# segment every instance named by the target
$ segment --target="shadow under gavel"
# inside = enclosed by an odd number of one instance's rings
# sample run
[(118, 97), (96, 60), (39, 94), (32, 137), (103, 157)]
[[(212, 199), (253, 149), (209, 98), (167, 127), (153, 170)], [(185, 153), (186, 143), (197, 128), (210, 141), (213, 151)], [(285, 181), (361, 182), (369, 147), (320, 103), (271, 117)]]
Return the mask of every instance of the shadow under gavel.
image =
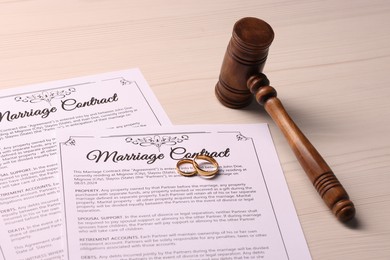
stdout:
[(216, 96), (223, 105), (232, 108), (241, 108), (246, 106), (251, 103), (253, 94), (257, 102), (262, 105), (283, 133), (301, 165), (316, 189), (326, 204), (340, 221), (346, 222), (352, 219), (355, 215), (355, 208), (347, 193), (330, 168), (318, 152), (300, 130), (290, 117), (277, 97), (277, 92), (273, 87), (269, 86), (269, 82), (266, 76), (262, 73), (264, 65), (268, 55), (268, 50), (274, 38), (274, 33), (270, 25), (259, 19), (251, 17), (246, 17), (236, 22), (234, 26), (232, 35), (224, 57), (219, 79), (215, 89)]

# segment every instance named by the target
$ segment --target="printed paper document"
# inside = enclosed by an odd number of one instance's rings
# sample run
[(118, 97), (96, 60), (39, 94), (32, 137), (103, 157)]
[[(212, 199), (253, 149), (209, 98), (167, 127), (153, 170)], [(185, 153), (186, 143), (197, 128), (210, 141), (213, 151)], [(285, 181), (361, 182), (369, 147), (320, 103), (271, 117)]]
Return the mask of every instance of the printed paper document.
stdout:
[[(68, 130), (60, 131), (58, 137), (65, 216), (66, 245), (70, 259), (216, 259), (292, 259), (301, 260), (310, 259), (310, 255), (266, 124), (252, 125), (179, 126), (172, 128), (161, 128), (145, 131), (112, 131), (96, 136)], [(199, 176), (187, 177), (178, 174), (175, 168), (178, 161), (183, 158), (193, 159), (198, 153), (212, 156), (219, 163), (219, 173), (215, 178), (207, 179)]]
[(82, 127), (93, 132), (99, 129), (112, 128), (141, 128), (147, 126), (159, 126), (170, 123), (166, 115), (138, 69), (128, 70), (34, 85), (21, 88), (5, 90), (0, 93), (0, 240), (0, 258), (7, 260), (42, 259), (65, 259), (62, 243), (62, 209), (57, 161), (55, 129), (62, 128)]

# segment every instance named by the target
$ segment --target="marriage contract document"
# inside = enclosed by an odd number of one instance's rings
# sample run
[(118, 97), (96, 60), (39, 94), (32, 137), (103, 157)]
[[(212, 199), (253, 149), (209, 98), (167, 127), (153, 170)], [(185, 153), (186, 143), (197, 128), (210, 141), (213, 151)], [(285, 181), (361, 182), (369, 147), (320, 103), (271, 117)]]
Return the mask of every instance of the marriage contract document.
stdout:
[(13, 260), (33, 260), (66, 259), (62, 244), (62, 209), (57, 161), (57, 148), (55, 134), (55, 129), (67, 129), (75, 127), (82, 127), (91, 131), (108, 128), (141, 128), (147, 126), (159, 126), (170, 123), (165, 113), (138, 69), (133, 69), (40, 84), (0, 91), (0, 238), (0, 259)]
[[(65, 209), (65, 237), (69, 259), (75, 260), (86, 259), (136, 260), (173, 259), (225, 260), (234, 259), (291, 259), (302, 260), (311, 259), (273, 144), (267, 124), (247, 125), (180, 126), (143, 131), (112, 131), (98, 136), (64, 130), (58, 132), (60, 168)], [(183, 158), (192, 159), (198, 154), (212, 156), (219, 165), (219, 172), (214, 178), (208, 179), (198, 176), (186, 177), (179, 175), (175, 168), (178, 161)], [(183, 166), (183, 171), (191, 171), (191, 164)]]

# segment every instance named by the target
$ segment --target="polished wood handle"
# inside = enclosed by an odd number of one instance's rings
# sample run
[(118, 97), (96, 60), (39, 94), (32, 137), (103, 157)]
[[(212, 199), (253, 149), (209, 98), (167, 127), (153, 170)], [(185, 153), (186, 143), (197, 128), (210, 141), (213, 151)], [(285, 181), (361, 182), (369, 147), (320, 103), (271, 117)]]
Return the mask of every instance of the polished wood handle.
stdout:
[(249, 78), (247, 82), (248, 87), (251, 93), (254, 94), (257, 102), (262, 105), (283, 133), (301, 165), (316, 189), (326, 204), (340, 221), (345, 222), (353, 218), (355, 214), (355, 208), (347, 193), (330, 168), (322, 157), (297, 126), (285, 110), (281, 102), (277, 97), (277, 91), (272, 87), (267, 85), (270, 83), (264, 74), (260, 73)]

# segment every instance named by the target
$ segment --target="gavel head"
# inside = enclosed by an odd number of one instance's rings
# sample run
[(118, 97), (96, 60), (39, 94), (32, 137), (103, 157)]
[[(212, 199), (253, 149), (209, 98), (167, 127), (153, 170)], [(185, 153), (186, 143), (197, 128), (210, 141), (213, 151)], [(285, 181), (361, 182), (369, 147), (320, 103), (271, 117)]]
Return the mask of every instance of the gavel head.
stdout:
[(274, 33), (270, 25), (259, 19), (251, 17), (246, 17), (236, 22), (233, 28), (232, 36), (228, 45), (224, 58), (218, 82), (215, 88), (215, 92), (217, 97), (222, 104), (228, 107), (235, 108), (239, 108), (247, 106), (252, 100), (252, 95), (247, 85), (247, 82), (249, 78), (262, 72), (267, 58), (269, 47), (274, 39)]

